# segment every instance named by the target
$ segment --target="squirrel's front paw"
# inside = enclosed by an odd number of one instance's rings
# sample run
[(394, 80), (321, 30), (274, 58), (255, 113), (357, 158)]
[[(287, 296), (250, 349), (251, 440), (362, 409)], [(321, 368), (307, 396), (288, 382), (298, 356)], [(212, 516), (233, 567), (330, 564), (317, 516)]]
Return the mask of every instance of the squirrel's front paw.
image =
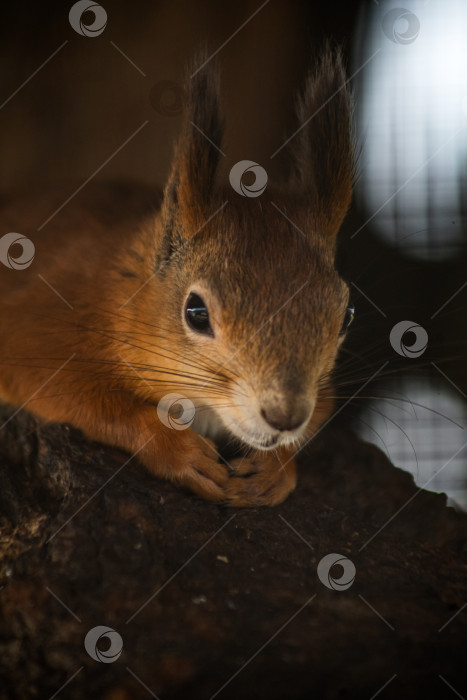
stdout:
[(229, 480), (229, 474), (227, 469), (223, 464), (219, 463), (217, 449), (214, 443), (210, 440), (194, 436), (189, 447), (174, 461), (173, 465), (175, 474), (173, 480), (186, 487), (204, 499), (217, 502), (225, 502), (227, 485)]
[(270, 506), (276, 505), (283, 501), (296, 486), (296, 468), (293, 453), (288, 450), (279, 450), (272, 452), (257, 451), (252, 456), (234, 459), (230, 463), (234, 471), (231, 475), (226, 488), (228, 504), (236, 507), (269, 505)]

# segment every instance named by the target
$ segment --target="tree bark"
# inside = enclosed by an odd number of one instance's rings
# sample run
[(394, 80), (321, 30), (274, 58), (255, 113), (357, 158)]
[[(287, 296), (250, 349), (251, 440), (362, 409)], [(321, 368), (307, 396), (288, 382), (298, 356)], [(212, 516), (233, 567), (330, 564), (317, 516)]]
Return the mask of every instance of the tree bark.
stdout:
[[(392, 466), (381, 452), (334, 423), (320, 433), (300, 459), (298, 488), (280, 507), (236, 510), (210, 504), (149, 475), (128, 454), (85, 440), (80, 433), (66, 425), (40, 424), (31, 414), (0, 407), (0, 434), (0, 480), (1, 568), (0, 697), (10, 700), (36, 698), (135, 700), (157, 697), (161, 700), (234, 699), (369, 698), (450, 698), (467, 693), (465, 646), (467, 638), (466, 515), (446, 506), (446, 496), (417, 489), (410, 475)], [(116, 631), (110, 653), (124, 646), (121, 655), (108, 664), (92, 658), (83, 645), (88, 632), (99, 625)], [(335, 591), (321, 582), (317, 568), (322, 558), (335, 552), (348, 560), (349, 587)], [(324, 582), (335, 585), (344, 570), (336, 564)], [(96, 650), (105, 654), (110, 639), (100, 638)]]

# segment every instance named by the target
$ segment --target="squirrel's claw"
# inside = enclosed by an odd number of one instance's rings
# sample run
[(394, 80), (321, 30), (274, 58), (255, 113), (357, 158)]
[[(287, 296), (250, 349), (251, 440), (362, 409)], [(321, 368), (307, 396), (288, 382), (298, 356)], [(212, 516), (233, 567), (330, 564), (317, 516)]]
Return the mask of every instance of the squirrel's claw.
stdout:
[(226, 486), (227, 498), (227, 504), (236, 507), (261, 506), (266, 505), (272, 506), (282, 502), (295, 487), (297, 478), (295, 462), (292, 454), (287, 452), (261, 452), (257, 451), (252, 457), (236, 458), (230, 462), (235, 471), (230, 477)]
[(188, 456), (185, 454), (184, 464), (179, 466), (176, 481), (203, 498), (212, 501), (235, 507), (273, 506), (283, 501), (296, 486), (296, 469), (293, 452), (283, 448), (272, 452), (256, 451), (252, 455), (236, 458), (230, 461), (228, 467), (219, 462), (216, 447), (209, 439), (196, 437)]
[(227, 468), (222, 464), (218, 462), (218, 455), (216, 445), (210, 440), (195, 435), (190, 451), (183, 455), (179, 461), (174, 480), (198, 495), (207, 500), (218, 502), (224, 501), (229, 477)]

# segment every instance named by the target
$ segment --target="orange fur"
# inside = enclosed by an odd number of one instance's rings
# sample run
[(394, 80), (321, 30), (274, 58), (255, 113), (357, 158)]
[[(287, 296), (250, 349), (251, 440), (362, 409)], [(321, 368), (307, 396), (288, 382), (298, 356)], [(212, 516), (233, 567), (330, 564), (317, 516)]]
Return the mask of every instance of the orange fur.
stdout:
[[(205, 498), (241, 506), (280, 503), (296, 485), (294, 453), (298, 445), (312, 435), (333, 410), (325, 390), (340, 344), (339, 334), (348, 301), (348, 290), (334, 269), (335, 238), (350, 201), (352, 185), (352, 153), (347, 90), (335, 91), (345, 80), (340, 58), (327, 52), (316, 73), (310, 75), (297, 111), (302, 122), (336, 93), (295, 139), (291, 174), (284, 183), (271, 184), (260, 198), (241, 198), (219, 177), (217, 150), (191, 125), (192, 121), (217, 144), (222, 140), (222, 119), (219, 114), (215, 73), (208, 67), (191, 81), (187, 118), (163, 197), (142, 187), (118, 184), (89, 186), (37, 233), (37, 226), (67, 198), (64, 194), (20, 198), (2, 211), (1, 231), (19, 231), (34, 240), (37, 257), (28, 269), (19, 271), (0, 266), (0, 315), (3, 333), (0, 342), (0, 399), (27, 408), (45, 420), (68, 422), (81, 429), (87, 437), (128, 450), (156, 475), (177, 482)], [(213, 437), (220, 416), (226, 431), (250, 447), (270, 437), (271, 429), (260, 416), (265, 409), (287, 423), (316, 404), (299, 432), (282, 428), (273, 449), (256, 448), (226, 464), (219, 460)], [(201, 421), (207, 415), (208, 431), (167, 428), (156, 415), (159, 400), (173, 391), (193, 400)], [(197, 335), (188, 329), (183, 317), (184, 302), (190, 290), (203, 293), (215, 337)]]

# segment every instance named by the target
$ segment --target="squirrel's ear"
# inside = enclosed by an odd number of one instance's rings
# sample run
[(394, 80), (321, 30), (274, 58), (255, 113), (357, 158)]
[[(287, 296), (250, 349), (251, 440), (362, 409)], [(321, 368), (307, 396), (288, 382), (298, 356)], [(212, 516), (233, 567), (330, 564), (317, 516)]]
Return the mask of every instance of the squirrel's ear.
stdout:
[(328, 235), (336, 236), (350, 204), (354, 177), (354, 151), (351, 122), (352, 112), (351, 97), (347, 88), (345, 72), (340, 52), (331, 50), (327, 44), (317, 69), (308, 75), (303, 92), (298, 101), (297, 113), (300, 130), (291, 142), (294, 174), (292, 184), (295, 190), (306, 199), (311, 207), (318, 226)]
[(177, 228), (180, 236), (191, 236), (210, 214), (206, 212), (206, 205), (213, 190), (217, 168), (221, 151), (221, 144), (223, 133), (223, 121), (220, 115), (219, 104), (219, 79), (218, 72), (210, 63), (201, 68), (206, 58), (204, 53), (197, 57), (196, 64), (192, 69), (186, 83), (186, 100), (184, 125), (176, 148), (171, 172), (164, 193), (163, 215), (167, 218), (173, 219), (174, 213), (178, 220)]

